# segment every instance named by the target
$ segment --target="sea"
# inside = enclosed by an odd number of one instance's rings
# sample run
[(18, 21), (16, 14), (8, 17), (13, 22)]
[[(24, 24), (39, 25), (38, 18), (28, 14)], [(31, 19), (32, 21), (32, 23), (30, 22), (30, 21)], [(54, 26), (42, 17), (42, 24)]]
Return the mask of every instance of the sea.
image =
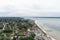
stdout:
[(48, 34), (57, 40), (60, 40), (60, 18), (28, 18), (30, 19), (37, 20), (40, 26), (41, 25), (43, 27)]

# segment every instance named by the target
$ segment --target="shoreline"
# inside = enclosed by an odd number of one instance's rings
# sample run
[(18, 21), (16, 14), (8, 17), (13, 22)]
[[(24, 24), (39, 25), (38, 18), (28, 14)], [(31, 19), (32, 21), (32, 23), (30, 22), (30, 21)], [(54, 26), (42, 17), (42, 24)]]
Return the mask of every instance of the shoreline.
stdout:
[(47, 37), (51, 40), (57, 40), (55, 39), (47, 33), (43, 27), (39, 25), (38, 21), (35, 20), (35, 24), (41, 29), (41, 31), (45, 33)]

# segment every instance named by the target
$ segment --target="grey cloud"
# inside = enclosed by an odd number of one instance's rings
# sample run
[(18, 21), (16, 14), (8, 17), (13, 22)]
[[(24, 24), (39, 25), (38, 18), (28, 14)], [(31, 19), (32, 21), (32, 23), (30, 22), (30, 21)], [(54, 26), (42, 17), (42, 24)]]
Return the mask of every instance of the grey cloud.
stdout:
[(36, 4), (33, 4), (33, 5), (32, 9), (39, 10), (40, 10), (40, 6)]

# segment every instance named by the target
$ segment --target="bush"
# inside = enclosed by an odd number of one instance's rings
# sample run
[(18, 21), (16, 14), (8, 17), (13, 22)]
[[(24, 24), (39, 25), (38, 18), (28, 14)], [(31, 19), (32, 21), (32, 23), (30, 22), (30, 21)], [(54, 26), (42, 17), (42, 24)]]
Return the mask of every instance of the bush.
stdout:
[(28, 40), (28, 38), (25, 38), (21, 37), (20, 40)]
[(3, 30), (3, 33), (12, 33), (12, 30)]
[(35, 35), (34, 32), (33, 34), (32, 32), (30, 36), (32, 36), (34, 39)]

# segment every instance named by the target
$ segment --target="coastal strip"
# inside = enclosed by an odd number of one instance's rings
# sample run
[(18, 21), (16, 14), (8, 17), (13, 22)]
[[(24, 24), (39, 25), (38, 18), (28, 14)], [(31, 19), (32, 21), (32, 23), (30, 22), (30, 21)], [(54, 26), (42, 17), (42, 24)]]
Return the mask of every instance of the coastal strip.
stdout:
[(47, 33), (43, 27), (42, 28), (42, 24), (41, 27), (36, 19), (35, 22), (35, 23), (38, 27), (38, 29), (39, 27), (41, 31), (45, 34), (46, 34), (47, 38), (50, 40), (57, 40), (55, 39), (51, 36), (48, 34)]

